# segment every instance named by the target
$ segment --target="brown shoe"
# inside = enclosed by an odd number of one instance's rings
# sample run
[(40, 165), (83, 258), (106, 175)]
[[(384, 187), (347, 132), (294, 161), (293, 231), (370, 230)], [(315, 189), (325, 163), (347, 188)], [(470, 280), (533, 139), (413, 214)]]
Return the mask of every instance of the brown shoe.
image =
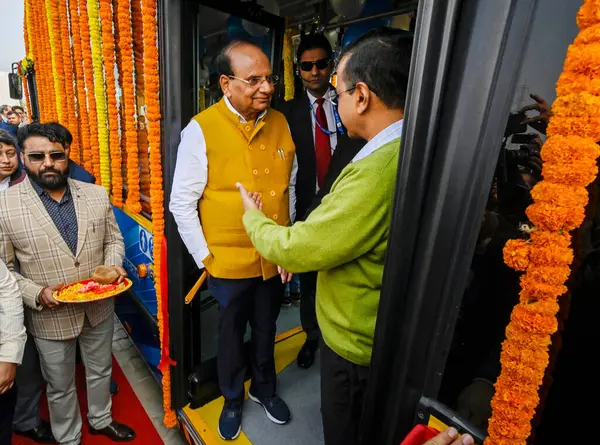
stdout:
[(90, 425), (90, 434), (95, 435), (102, 435), (107, 437), (115, 442), (128, 442), (133, 440), (136, 436), (134, 431), (129, 427), (123, 424), (113, 421), (111, 424), (104, 428), (99, 430), (94, 429)]

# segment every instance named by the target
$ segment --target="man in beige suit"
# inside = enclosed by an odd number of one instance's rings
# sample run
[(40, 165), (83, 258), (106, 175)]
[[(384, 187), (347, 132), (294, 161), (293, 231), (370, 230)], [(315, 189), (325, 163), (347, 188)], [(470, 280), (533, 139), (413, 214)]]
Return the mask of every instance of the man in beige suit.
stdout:
[[(68, 283), (90, 278), (98, 265), (114, 266), (123, 278), (126, 274), (121, 266), (124, 258), (124, 245), (107, 193), (102, 187), (68, 179), (68, 162), (69, 150), (62, 132), (47, 124), (31, 124), (21, 129), (18, 136), (23, 164), (28, 177), (19, 184), (0, 194), (0, 255), (17, 279), (26, 307), (26, 320), (29, 333), (33, 336), (39, 353), (42, 372), (48, 384), (47, 391), (53, 435), (59, 444), (71, 445), (80, 444), (82, 424), (75, 387), (75, 347), (79, 340), (86, 373), (90, 431), (120, 442), (133, 440), (135, 433), (128, 427), (112, 420), (110, 391), (114, 303), (112, 299), (83, 304), (60, 304), (53, 298), (53, 292)], [(14, 271), (15, 259), (21, 264), (19, 274)]]

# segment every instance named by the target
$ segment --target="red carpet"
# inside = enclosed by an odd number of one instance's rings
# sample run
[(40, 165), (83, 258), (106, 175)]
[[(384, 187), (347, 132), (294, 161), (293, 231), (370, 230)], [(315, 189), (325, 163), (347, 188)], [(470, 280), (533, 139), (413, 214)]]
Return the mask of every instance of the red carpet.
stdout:
[[(136, 431), (136, 439), (131, 444), (157, 445), (164, 444), (151, 421), (115, 359), (113, 357), (113, 378), (119, 386), (119, 392), (113, 397), (112, 414), (114, 420), (126, 424)], [(93, 436), (89, 434), (88, 425), (86, 415), (88, 410), (85, 386), (85, 376), (83, 366), (78, 364), (76, 374), (76, 381), (79, 403), (82, 415), (82, 443), (86, 445), (112, 445), (116, 444), (104, 436)], [(13, 445), (36, 445), (36, 443), (26, 438), (15, 435), (13, 439)], [(48, 419), (47, 403), (44, 395), (42, 399), (42, 418)]]

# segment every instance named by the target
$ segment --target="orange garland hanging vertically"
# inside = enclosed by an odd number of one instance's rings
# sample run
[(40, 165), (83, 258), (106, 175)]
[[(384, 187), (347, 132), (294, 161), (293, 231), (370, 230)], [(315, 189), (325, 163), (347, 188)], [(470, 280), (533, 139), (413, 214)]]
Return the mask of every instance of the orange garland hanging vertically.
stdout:
[(60, 27), (58, 21), (58, 5), (56, 0), (46, 0), (46, 9), (51, 60), (53, 80), (55, 95), (54, 99), (56, 108), (56, 114), (59, 123), (63, 124), (63, 114), (65, 91), (62, 51), (62, 47), (60, 41)]
[(90, 141), (89, 148), (84, 148), (84, 167), (95, 176), (97, 184), (101, 181), (100, 166), (100, 158), (97, 119), (96, 102), (94, 91), (93, 63), (92, 58), (89, 24), (89, 19), (87, 11), (87, 0), (79, 0), (79, 22), (81, 35), (82, 49), (82, 60), (85, 79), (85, 88), (87, 92), (88, 124), (89, 122)]
[(69, 27), (69, 14), (67, 6), (67, 0), (59, 0), (59, 18), (63, 60), (62, 67), (65, 81), (64, 82), (65, 94), (63, 104), (65, 108), (63, 117), (64, 121), (63, 123), (69, 130), (74, 138), (70, 148), (70, 155), (73, 160), (78, 163), (80, 162), (79, 127), (78, 129), (75, 109), (77, 109), (76, 92), (77, 88), (73, 74), (73, 57), (71, 49)]
[(118, 121), (113, 117), (118, 109), (116, 95), (115, 62), (115, 50), (113, 30), (113, 21), (112, 0), (100, 0), (99, 14), (102, 24), (102, 51), (105, 75), (106, 96), (108, 111), (109, 121), (109, 143), (111, 170), (111, 186), (114, 205), (119, 208), (123, 207), (122, 193), (123, 187), (121, 165), (120, 141), (119, 136)]
[(77, 0), (69, 0), (71, 32), (71, 36), (73, 43), (73, 63), (75, 70), (77, 101), (77, 120), (76, 124), (79, 130), (80, 140), (80, 159), (87, 170), (91, 172), (90, 130), (89, 117), (88, 113), (84, 71), (83, 64), (83, 55), (81, 39), (80, 21)]
[(132, 20), (128, 1), (118, 0), (118, 14), (117, 27), (119, 35), (119, 43), (118, 50), (122, 65), (121, 70), (123, 77), (121, 82), (123, 98), (123, 108), (122, 113), (124, 120), (124, 134), (127, 163), (127, 195), (126, 206), (132, 212), (137, 213), (141, 212), (138, 164), (138, 141), (135, 116), (136, 108), (135, 88), (133, 76), (134, 66), (132, 39)]
[(45, 90), (45, 99), (43, 121), (57, 121), (58, 119), (56, 104), (56, 100), (55, 77), (53, 76), (52, 59), (48, 23), (48, 17), (45, 0), (38, 0), (38, 10), (42, 12), (40, 19), (41, 34), (40, 39), (41, 45), (40, 58), (44, 61), (39, 73), (43, 74), (43, 87)]
[(600, 141), (600, 90), (598, 83), (598, 48), (600, 44), (600, 0), (586, 0), (577, 17), (580, 33), (568, 50), (564, 68), (557, 85), (558, 96), (552, 108), (553, 115), (547, 130), (548, 138), (541, 151), (543, 163), (542, 175), (544, 179), (534, 187), (531, 194), (534, 202), (526, 212), (535, 229), (530, 240), (509, 240), (504, 249), (504, 258), (507, 265), (525, 273), (521, 278), (520, 301), (513, 310), (502, 348), (501, 360), (502, 370), (495, 385), (496, 391), (492, 401), (492, 414), (485, 445), (524, 445), (531, 433), (531, 422), (539, 402), (538, 390), (542, 382), (549, 359), (548, 348), (552, 335), (557, 329), (558, 298), (568, 290), (565, 284), (571, 272), (570, 265), (573, 261), (570, 232), (582, 224), (588, 199), (587, 186), (594, 181), (598, 173), (597, 160), (600, 150), (595, 141)]
[[(143, 0), (142, 7), (144, 47), (145, 97), (147, 106), (148, 136), (150, 152), (151, 187), (150, 196), (153, 218), (154, 256), (156, 279), (155, 285), (158, 309), (158, 323), (160, 331), (161, 351), (165, 352), (164, 337), (166, 327), (162, 310), (163, 304), (161, 286), (161, 279), (166, 278), (160, 276), (162, 261), (162, 248), (164, 233), (164, 197), (162, 176), (160, 111), (159, 92), (159, 65), (158, 61), (156, 0)], [(164, 423), (169, 427), (174, 427), (177, 421), (175, 413), (171, 408), (171, 396), (170, 367), (174, 363), (162, 354), (160, 367), (163, 377), (163, 402), (165, 414)]]

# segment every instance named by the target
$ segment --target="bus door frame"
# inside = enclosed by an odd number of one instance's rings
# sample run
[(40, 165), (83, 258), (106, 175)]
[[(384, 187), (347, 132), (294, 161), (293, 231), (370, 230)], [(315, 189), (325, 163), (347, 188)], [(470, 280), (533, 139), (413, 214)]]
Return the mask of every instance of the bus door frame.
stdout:
[[(170, 343), (170, 356), (178, 364), (172, 368), (171, 379), (172, 408), (179, 409), (188, 404), (188, 378), (200, 354), (201, 330), (199, 313), (186, 307), (184, 298), (194, 283), (188, 272), (196, 267), (180, 237), (173, 216), (168, 210), (181, 131), (194, 115), (198, 85), (195, 78), (197, 57), (194, 36), (200, 36), (196, 21), (199, 4), (249, 20), (274, 30), (275, 36), (271, 55), (272, 61), (281, 60), (285, 19), (257, 9), (254, 4), (231, 0), (159, 0), (158, 7), (161, 112), (162, 118), (161, 144), (163, 159), (163, 170), (165, 197), (165, 235), (168, 241), (167, 255), (169, 290), (168, 294)], [(276, 63), (272, 65), (274, 73), (278, 73), (280, 64)]]
[(423, 0), (419, 6), (415, 36), (394, 207), (368, 385), (360, 428), (360, 444), (398, 445), (413, 426), (418, 402), (422, 396), (437, 398), (462, 298), (506, 123), (536, 0)]

